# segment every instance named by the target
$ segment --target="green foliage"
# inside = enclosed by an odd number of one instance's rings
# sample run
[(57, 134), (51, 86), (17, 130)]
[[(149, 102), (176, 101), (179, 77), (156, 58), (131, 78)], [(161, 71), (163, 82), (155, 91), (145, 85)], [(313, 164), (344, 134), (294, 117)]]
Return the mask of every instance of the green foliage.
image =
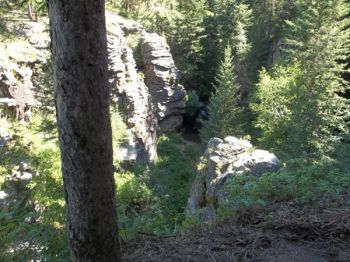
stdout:
[(209, 119), (203, 123), (203, 127), (200, 131), (202, 141), (206, 143), (210, 138), (215, 137), (223, 138), (230, 135), (233, 136), (243, 136), (244, 134), (245, 115), (241, 104), (240, 93), (240, 87), (237, 82), (237, 78), (234, 71), (232, 55), (232, 51), (229, 44), (225, 50), (224, 59), (221, 64), (218, 73), (215, 86), (215, 92), (210, 99), (210, 103), (208, 108), (209, 114)]
[(200, 101), (196, 91), (195, 90), (191, 90), (193, 91), (187, 92), (186, 99), (186, 118), (194, 120), (197, 115), (199, 111), (200, 107)]
[[(60, 165), (60, 156), (55, 132), (51, 129), (44, 131), (41, 118), (34, 114), (33, 121), (30, 127), (23, 123), (16, 123), (12, 124), (12, 130), (16, 132), (15, 141), (8, 150), (8, 160), (1, 161), (1, 167), (5, 167), (6, 171), (2, 176), (10, 174), (13, 169), (16, 168), (20, 161), (26, 159), (31, 161), (33, 171), (37, 174), (28, 186), (29, 191), (21, 195), (6, 209), (0, 211), (1, 233), (3, 246), (1, 251), (7, 261), (23, 261), (24, 256), (29, 260), (35, 260), (39, 258), (43, 261), (65, 261), (69, 256), (68, 247), (65, 232), (65, 213), (61, 172)], [(8, 252), (9, 249), (14, 249), (14, 252)]]
[[(68, 261), (69, 253), (65, 227), (65, 206), (63, 190), (63, 183), (61, 173), (61, 162), (56, 130), (52, 125), (55, 125), (54, 115), (36, 111), (33, 115), (31, 124), (21, 123), (10, 123), (1, 118), (1, 123), (6, 123), (15, 135), (12, 143), (9, 148), (1, 148), (0, 163), (1, 188), (4, 181), (5, 176), (15, 171), (22, 160), (30, 160), (33, 172), (37, 174), (28, 186), (28, 192), (18, 196), (8, 208), (0, 211), (0, 232), (2, 244), (0, 250), (6, 261), (23, 261), (23, 256), (29, 260), (56, 261)], [(143, 188), (134, 183), (130, 182), (125, 174), (125, 179), (119, 179), (122, 205), (129, 205), (131, 200), (128, 196), (126, 188), (134, 193), (132, 201), (146, 201), (146, 194), (142, 194)], [(113, 110), (112, 114), (113, 136), (113, 143), (116, 149), (125, 137), (126, 128), (118, 112)], [(8, 249), (16, 249), (11, 253)]]
[[(286, 167), (277, 173), (269, 173), (259, 178), (242, 175), (230, 179), (225, 189), (229, 194), (226, 205), (218, 210), (224, 216), (243, 208), (249, 208), (280, 202), (307, 204), (333, 199), (336, 203), (339, 196), (350, 190), (349, 167), (349, 146), (344, 142), (349, 129), (345, 119), (349, 118), (350, 109), (347, 101), (340, 96), (349, 85), (342, 78), (349, 53), (350, 35), (349, 5), (343, 0), (320, 1), (310, 0), (205, 0), (146, 0), (108, 0), (107, 4), (109, 8), (143, 23), (147, 29), (153, 30), (165, 36), (170, 44), (177, 65), (183, 73), (182, 81), (191, 91), (187, 98), (187, 117), (194, 118), (198, 112), (201, 99), (207, 99), (213, 92), (209, 105), (210, 118), (204, 124), (201, 134), (203, 142), (214, 136), (221, 137), (232, 135), (241, 137), (246, 134), (250, 119), (247, 115), (246, 98), (260, 75), (251, 107), (256, 117), (255, 123), (260, 132), (259, 140), (264, 147), (272, 149), (282, 159), (301, 157), (305, 159), (289, 160)], [(0, 210), (0, 253), (4, 261), (67, 261), (69, 256), (65, 228), (65, 212), (59, 153), (56, 135), (50, 64), (46, 60), (32, 77), (42, 108), (34, 113), (31, 124), (9, 123), (0, 118), (0, 126), (8, 125), (14, 134), (14, 139), (8, 148), (0, 148), (0, 189), (4, 188), (5, 176), (16, 170), (21, 160), (29, 159), (35, 172), (39, 174), (30, 182), (28, 192), (17, 197), (7, 209)], [(170, 234), (177, 233), (185, 220), (184, 210), (192, 181), (197, 172), (196, 167), (200, 153), (197, 146), (188, 144), (177, 135), (169, 135), (160, 137), (158, 144), (159, 160), (148, 168), (136, 167), (134, 171), (123, 172), (115, 160), (116, 171), (117, 204), (121, 237), (126, 239), (134, 237), (139, 233)], [(127, 131), (121, 113), (112, 108), (111, 116), (114, 156), (116, 160), (119, 145), (125, 141)], [(43, 0), (7, 0), (0, 3), (1, 14), (4, 15), (15, 7), (26, 13), (29, 2), (37, 13), (45, 5)], [(127, 35), (128, 45), (133, 49), (137, 63), (141, 65), (139, 35)], [(0, 20), (0, 41), (9, 41), (17, 36), (7, 31), (4, 19)], [(282, 55), (276, 65), (273, 58), (273, 44), (282, 39)], [(313, 161), (327, 154), (338, 160)], [(202, 159), (197, 168), (206, 168), (207, 163)]]
[(251, 44), (248, 35), (253, 20), (250, 6), (240, 1), (235, 0), (221, 1), (214, 0), (212, 1), (207, 1), (208, 9), (212, 15), (204, 17), (204, 25), (206, 37), (202, 39), (203, 60), (198, 67), (199, 76), (195, 78), (200, 96), (205, 98), (209, 97), (212, 90), (212, 86), (207, 84), (213, 82), (221, 61), (222, 55), (228, 43), (230, 43), (235, 65), (239, 83), (241, 84), (243, 89), (247, 89), (249, 81), (246, 76), (246, 59), (251, 49)]
[(313, 152), (310, 151), (311, 147), (310, 140), (314, 130), (310, 130), (310, 125), (305, 123), (310, 122), (313, 115), (309, 115), (309, 103), (306, 99), (308, 91), (302, 83), (302, 72), (300, 68), (300, 64), (297, 63), (287, 68), (280, 66), (275, 67), (273, 71), (273, 75), (271, 75), (265, 70), (261, 71), (259, 83), (257, 87), (256, 96), (259, 102), (256, 104), (252, 104), (252, 109), (258, 114), (256, 126), (262, 130), (260, 138), (263, 147), (272, 149), (280, 156), (286, 157), (291, 156), (295, 157), (301, 154), (305, 155)]
[(142, 68), (143, 64), (143, 59), (141, 53), (141, 34), (129, 34), (125, 36), (127, 37), (126, 38), (128, 46), (132, 49), (133, 53), (133, 56), (135, 60), (136, 64), (138, 68)]
[(0, 12), (2, 13), (1, 11), (5, 11), (7, 13), (12, 11), (16, 11), (20, 10), (23, 11), (27, 11), (28, 13), (29, 18), (32, 19), (40, 15), (43, 15), (47, 10), (47, 4), (45, 0), (3, 0), (0, 2)]
[(296, 204), (304, 204), (318, 203), (321, 205), (330, 200), (335, 204), (341, 197), (345, 193), (350, 189), (350, 177), (348, 172), (336, 165), (333, 161), (326, 159), (319, 162), (311, 162), (301, 159), (288, 162), (287, 167), (282, 169), (277, 173), (267, 173), (260, 177), (246, 176), (245, 175), (232, 177), (227, 181), (224, 191), (228, 193), (226, 204), (218, 210), (219, 214), (223, 216), (230, 215), (237, 210), (263, 206), (274, 203), (282, 202)]
[[(69, 251), (66, 237), (65, 218), (65, 207), (62, 176), (61, 175), (60, 156), (56, 131), (46, 125), (53, 116), (47, 115), (43, 117), (36, 113), (34, 113), (31, 124), (21, 123), (9, 123), (6, 119), (1, 119), (2, 126), (8, 126), (16, 136), (9, 148), (1, 148), (0, 161), (0, 175), (2, 184), (6, 175), (17, 169), (20, 161), (24, 159), (30, 160), (33, 172), (38, 173), (28, 186), (29, 191), (18, 196), (7, 209), (0, 210), (0, 251), (4, 261), (23, 261), (23, 258), (35, 261), (69, 261)], [(184, 211), (189, 190), (192, 180), (195, 175), (195, 166), (200, 151), (194, 146), (185, 144), (181, 137), (174, 135), (159, 138), (159, 161), (148, 169), (140, 168), (135, 168), (134, 172), (119, 172), (115, 174), (115, 179), (117, 195), (117, 207), (119, 218), (121, 238), (128, 239), (134, 237), (141, 232), (159, 234), (171, 234), (177, 232), (181, 227), (184, 216)], [(112, 109), (113, 141), (116, 148), (124, 138), (124, 128), (119, 126), (122, 122), (121, 117), (117, 111)], [(12, 248), (13, 252), (9, 252)]]
[(343, 16), (349, 12), (349, 6), (342, 1), (331, 1), (318, 2), (305, 0), (297, 1), (298, 15), (296, 19), (288, 22), (290, 30), (286, 51), (288, 55), (284, 61), (285, 66), (276, 66), (272, 69), (270, 74), (263, 70), (257, 88), (256, 97), (258, 104), (252, 106), (257, 114), (257, 125), (262, 131), (261, 139), (265, 146), (269, 145), (285, 156), (296, 157), (301, 155), (329, 153), (334, 147), (349, 131), (346, 121), (349, 117), (349, 101), (339, 96), (344, 90), (346, 83), (340, 76), (346, 66), (341, 62), (349, 53), (349, 37), (350, 31), (347, 27), (350, 21)]
[(178, 4), (176, 0), (114, 0), (108, 0), (107, 3), (107, 7), (113, 10), (117, 10), (119, 14), (124, 16), (141, 22), (145, 26), (149, 29), (153, 30), (161, 34), (168, 34), (171, 30), (175, 20), (179, 15), (177, 8), (176, 8)]
[(275, 42), (284, 37), (286, 24), (283, 20), (287, 19), (291, 19), (295, 16), (293, 10), (294, 4), (288, 0), (249, 0), (252, 9), (253, 23), (251, 29), (248, 33), (250, 39), (252, 43), (252, 49), (248, 59), (249, 61), (249, 67), (251, 70), (251, 80), (256, 81), (258, 73), (262, 66), (270, 66), (273, 61), (271, 56), (273, 51), (271, 48)]
[(175, 135), (163, 136), (159, 139), (158, 148), (159, 158), (157, 162), (149, 168), (139, 167), (135, 167), (134, 172), (120, 173), (115, 174), (117, 190), (117, 202), (121, 236), (126, 239), (134, 237), (139, 233), (142, 233), (166, 235), (176, 233), (181, 227), (185, 217), (184, 212), (189, 191), (189, 189), (196, 172), (195, 166), (200, 153), (197, 147), (191, 145), (185, 146), (182, 138), (174, 134)]
[(182, 73), (182, 80), (187, 88), (191, 88), (198, 89), (197, 80), (199, 76), (205, 72), (199, 72), (199, 66), (203, 61), (203, 47), (202, 40), (206, 38), (206, 34), (204, 26), (204, 19), (212, 14), (208, 9), (204, 0), (184, 0), (179, 2), (177, 9), (180, 15), (175, 19), (172, 31), (166, 36), (168, 36), (173, 55), (176, 63)]
[(45, 111), (47, 115), (54, 115), (55, 111), (54, 97), (53, 82), (52, 75), (51, 58), (49, 57), (37, 65), (34, 75), (33, 75), (32, 79), (35, 89), (34, 89), (36, 97), (41, 106), (39, 110)]
[(227, 1), (215, 1), (214, 8), (214, 12), (216, 16), (216, 22), (218, 33), (217, 44), (218, 42), (218, 51), (224, 50), (228, 42), (232, 45), (233, 53), (237, 59), (244, 60), (246, 56), (249, 51), (251, 46), (248, 39), (248, 29), (251, 25), (252, 15), (252, 11), (248, 5), (236, 0), (231, 0)]
[(112, 136), (113, 153), (114, 161), (114, 165), (118, 166), (118, 160), (120, 159), (119, 155), (119, 151), (118, 149), (121, 144), (126, 141), (127, 135), (127, 129), (126, 125), (123, 120), (123, 119), (119, 110), (115, 107), (116, 108), (111, 108), (111, 116)]
[(145, 182), (145, 178), (139, 177), (132, 173), (128, 172), (124, 173), (119, 173), (115, 175), (115, 179), (117, 194), (118, 201), (120, 202), (119, 206), (122, 206), (124, 212), (130, 211), (131, 209), (138, 210), (142, 210), (146, 206), (148, 206), (151, 200), (152, 196), (152, 192), (148, 187)]

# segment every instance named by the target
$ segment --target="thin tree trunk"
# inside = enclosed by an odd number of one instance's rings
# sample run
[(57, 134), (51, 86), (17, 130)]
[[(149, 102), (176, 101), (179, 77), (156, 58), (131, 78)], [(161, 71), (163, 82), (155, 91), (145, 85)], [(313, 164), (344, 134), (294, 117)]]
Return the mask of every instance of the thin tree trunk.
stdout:
[(67, 224), (68, 236), (73, 261), (120, 261), (116, 207), (112, 159), (112, 144), (109, 108), (109, 98), (107, 64), (107, 51), (104, 0), (49, 0), (49, 11), (52, 46), (52, 57), (54, 76), (55, 97), (62, 164), (62, 169), (67, 210)]
[(35, 17), (34, 17), (32, 5), (29, 3), (28, 6), (28, 15), (30, 20), (35, 20)]

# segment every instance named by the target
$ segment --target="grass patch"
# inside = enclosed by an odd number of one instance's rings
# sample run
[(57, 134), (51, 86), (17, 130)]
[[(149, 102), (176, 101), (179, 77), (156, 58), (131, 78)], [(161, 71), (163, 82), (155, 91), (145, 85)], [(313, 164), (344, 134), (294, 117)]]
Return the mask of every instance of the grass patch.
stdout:
[[(171, 135), (161, 137), (158, 142), (158, 161), (149, 168), (140, 167), (136, 167), (133, 173), (128, 175), (128, 184), (117, 187), (119, 219), (121, 226), (122, 237), (129, 238), (134, 236), (138, 233), (147, 233), (161, 235), (175, 234), (181, 229), (185, 216), (185, 209), (187, 200), (192, 182), (196, 174), (196, 164), (200, 154), (199, 148), (194, 145), (186, 145), (180, 135), (176, 134), (169, 134)], [(123, 177), (120, 173), (116, 175)]]

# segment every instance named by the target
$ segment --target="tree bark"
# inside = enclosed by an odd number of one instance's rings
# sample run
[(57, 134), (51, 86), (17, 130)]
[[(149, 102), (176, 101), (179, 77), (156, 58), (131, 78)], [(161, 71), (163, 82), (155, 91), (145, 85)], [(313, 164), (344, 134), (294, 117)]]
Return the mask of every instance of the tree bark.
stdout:
[(116, 207), (113, 171), (111, 126), (110, 126), (107, 53), (104, 0), (49, 0), (49, 13), (52, 44), (52, 58), (54, 77), (55, 97), (64, 184), (65, 197), (67, 209), (67, 224), (68, 236), (73, 261), (120, 261)]

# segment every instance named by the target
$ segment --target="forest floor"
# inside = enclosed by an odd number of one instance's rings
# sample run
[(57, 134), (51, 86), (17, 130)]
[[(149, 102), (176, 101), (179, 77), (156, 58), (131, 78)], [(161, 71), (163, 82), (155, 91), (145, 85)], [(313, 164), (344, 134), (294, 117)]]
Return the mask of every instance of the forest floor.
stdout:
[(348, 204), (349, 194), (343, 197), (344, 203), (333, 203), (333, 207), (315, 206), (299, 207), (288, 204), (275, 204), (268, 207), (242, 211), (233, 218), (225, 220), (213, 226), (206, 225), (192, 230), (181, 235), (164, 237), (148, 235), (140, 235), (137, 239), (123, 244), (123, 252), (125, 261), (170, 261), (202, 261), (250, 261), (273, 262), (301, 262), (350, 261), (350, 208)]

